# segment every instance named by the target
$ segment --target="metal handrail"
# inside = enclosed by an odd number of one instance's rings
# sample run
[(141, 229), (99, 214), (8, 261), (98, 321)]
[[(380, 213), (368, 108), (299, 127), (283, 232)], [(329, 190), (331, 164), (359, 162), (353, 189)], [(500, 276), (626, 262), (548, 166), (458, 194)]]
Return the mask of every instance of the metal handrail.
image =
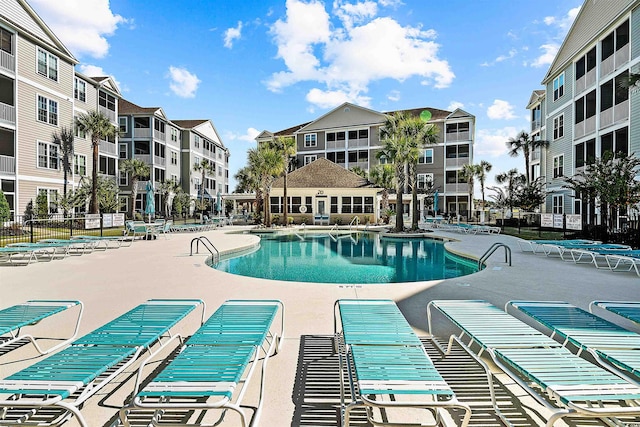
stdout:
[(511, 255), (511, 250), (509, 246), (505, 244), (500, 242), (496, 242), (486, 251), (478, 261), (478, 270), (480, 270), (485, 261), (499, 248), (502, 247), (505, 249), (505, 264), (507, 261), (509, 266), (512, 266)]
[(205, 248), (210, 252), (212, 260), (212, 264), (214, 267), (218, 265), (220, 257), (219, 251), (210, 241), (206, 236), (200, 236), (192, 239), (190, 246), (190, 256), (193, 256), (193, 247), (194, 241), (196, 244), (196, 254), (200, 253), (199, 252), (199, 244), (202, 243)]

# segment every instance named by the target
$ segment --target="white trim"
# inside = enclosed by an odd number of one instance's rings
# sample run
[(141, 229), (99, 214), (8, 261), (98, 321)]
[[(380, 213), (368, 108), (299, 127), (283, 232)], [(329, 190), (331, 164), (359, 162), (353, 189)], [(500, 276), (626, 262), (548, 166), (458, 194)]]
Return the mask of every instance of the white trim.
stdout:
[[(60, 83), (60, 58), (42, 47), (36, 44), (35, 69), (35, 74), (44, 77), (53, 82)], [(45, 67), (46, 65), (46, 75), (39, 72), (39, 50), (47, 54)], [(56, 78), (52, 79), (49, 75), (49, 67), (50, 69), (49, 63), (50, 57), (54, 57), (56, 60)]]
[[(36, 145), (35, 156), (36, 154), (35, 164), (36, 168), (40, 170), (55, 171), (61, 171), (60, 164), (61, 162), (60, 157), (60, 153), (59, 146), (48, 141), (36, 140)], [(39, 156), (40, 158), (39, 148), (40, 144), (44, 144), (48, 147), (56, 147), (57, 168), (53, 168), (48, 166), (39, 166)], [(49, 148), (47, 148), (47, 156), (46, 154), (47, 162), (49, 166), (51, 157)]]
[(30, 85), (34, 87), (39, 91), (46, 92), (61, 99), (67, 100), (72, 104), (72, 97), (69, 96), (69, 94), (65, 94), (61, 92), (59, 92), (27, 78), (19, 74), (15, 79), (19, 81)]

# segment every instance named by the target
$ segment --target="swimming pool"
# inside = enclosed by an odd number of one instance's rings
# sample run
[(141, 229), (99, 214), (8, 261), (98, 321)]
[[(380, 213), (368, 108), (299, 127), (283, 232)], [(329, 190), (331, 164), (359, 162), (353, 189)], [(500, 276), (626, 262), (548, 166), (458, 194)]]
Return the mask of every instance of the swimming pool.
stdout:
[(338, 235), (322, 234), (263, 235), (259, 249), (237, 257), (221, 260), (215, 268), (233, 274), (274, 280), (325, 283), (359, 284), (412, 282), (442, 279), (467, 275), (478, 271), (477, 264), (473, 261), (450, 253), (445, 250), (443, 242), (426, 238), (383, 238), (379, 233), (353, 233)]

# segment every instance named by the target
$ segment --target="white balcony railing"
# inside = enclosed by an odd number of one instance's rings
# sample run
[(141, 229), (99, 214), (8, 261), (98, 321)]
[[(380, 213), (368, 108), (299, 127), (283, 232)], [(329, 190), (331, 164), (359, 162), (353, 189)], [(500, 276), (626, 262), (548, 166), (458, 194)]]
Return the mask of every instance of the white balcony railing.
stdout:
[(466, 141), (470, 140), (470, 132), (468, 131), (465, 131), (461, 132), (450, 132), (446, 133), (446, 142)]
[(102, 140), (100, 140), (99, 145), (99, 151), (106, 154), (110, 154), (114, 155), (117, 154), (117, 145), (108, 141)]
[(134, 137), (143, 138), (150, 138), (151, 136), (151, 129), (149, 128), (134, 128)]
[(14, 55), (9, 53), (2, 50), (0, 50), (0, 68), (9, 71), (13, 73), (15, 72), (15, 59)]
[(614, 122), (616, 123), (625, 120), (629, 118), (629, 100), (626, 100), (614, 106)]
[(162, 141), (166, 141), (166, 133), (159, 131), (154, 129), (153, 136), (154, 134), (154, 139)]
[(137, 159), (138, 159), (150, 165), (152, 164), (151, 162), (151, 158), (152, 156), (148, 154), (134, 154), (134, 158)]
[(579, 138), (589, 134), (595, 132), (596, 124), (596, 115), (590, 117), (575, 125), (574, 130), (574, 137)]
[(0, 173), (14, 174), (15, 172), (15, 157), (0, 155)]
[(154, 163), (155, 165), (164, 166), (166, 165), (166, 159), (162, 157), (158, 156), (154, 156)]
[(356, 167), (360, 167), (362, 169), (367, 170), (368, 168), (368, 162), (349, 162), (349, 169)]
[(607, 58), (601, 62), (600, 67), (600, 75), (601, 77), (605, 76), (615, 70), (615, 55), (612, 55)]
[(469, 164), (469, 158), (467, 157), (460, 157), (456, 158), (447, 158), (445, 161), (445, 166), (448, 168), (458, 168), (466, 164)]
[(535, 120), (533, 121), (532, 122), (531, 131), (534, 132), (540, 129), (541, 127), (541, 120)]
[(368, 147), (369, 143), (368, 139), (366, 138), (362, 138), (360, 139), (349, 139), (348, 144), (349, 148), (362, 147)]
[(115, 111), (109, 110), (109, 109), (102, 106), (99, 106), (99, 111), (103, 113), (111, 122), (115, 123), (117, 122), (116, 118), (116, 114)]
[(532, 161), (535, 161), (540, 159), (541, 157), (541, 152), (538, 150), (534, 150), (533, 152), (532, 150), (530, 157)]
[(469, 185), (465, 183), (446, 183), (445, 186), (445, 192), (448, 194), (455, 193), (468, 194), (469, 190)]
[(604, 128), (613, 124), (614, 122), (614, 108), (612, 107), (600, 113), (600, 128)]
[(326, 144), (326, 148), (330, 150), (331, 149), (342, 149), (346, 148), (346, 141), (342, 140), (338, 141), (327, 141)]
[(615, 69), (618, 69), (629, 62), (630, 52), (630, 45), (629, 43), (616, 51), (614, 56), (615, 58)]
[(581, 77), (577, 80), (575, 84), (576, 90), (576, 95), (582, 92), (593, 85), (596, 80), (596, 69), (594, 68), (586, 72), (586, 74)]
[(15, 115), (15, 106), (10, 105), (2, 103), (0, 103), (0, 121), (12, 124), (15, 124), (16, 120)]

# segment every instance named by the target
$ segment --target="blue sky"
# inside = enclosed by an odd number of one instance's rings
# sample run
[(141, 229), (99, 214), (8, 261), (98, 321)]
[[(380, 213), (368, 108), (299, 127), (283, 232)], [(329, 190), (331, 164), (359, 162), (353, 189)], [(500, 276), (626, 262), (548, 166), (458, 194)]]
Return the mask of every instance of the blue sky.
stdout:
[(124, 0), (28, 0), (32, 6), (80, 61), (79, 70), (89, 76), (110, 75), (116, 79), (126, 99), (144, 107), (161, 106), (170, 119), (211, 119), (231, 153), (230, 177), (246, 163), (246, 150), (255, 146), (254, 137), (262, 130), (278, 131), (316, 118), (346, 101), (381, 111), (428, 107), (450, 110), (459, 107), (476, 116), (475, 162), (486, 160), (493, 164), (492, 175), (516, 167), (523, 170), (524, 159), (508, 157), (505, 141), (530, 127), (526, 105), (533, 90), (542, 88), (540, 83), (580, 8), (582, 0), (449, 0), (445, 1), (407, 0), (195, 0), (147, 2)]

